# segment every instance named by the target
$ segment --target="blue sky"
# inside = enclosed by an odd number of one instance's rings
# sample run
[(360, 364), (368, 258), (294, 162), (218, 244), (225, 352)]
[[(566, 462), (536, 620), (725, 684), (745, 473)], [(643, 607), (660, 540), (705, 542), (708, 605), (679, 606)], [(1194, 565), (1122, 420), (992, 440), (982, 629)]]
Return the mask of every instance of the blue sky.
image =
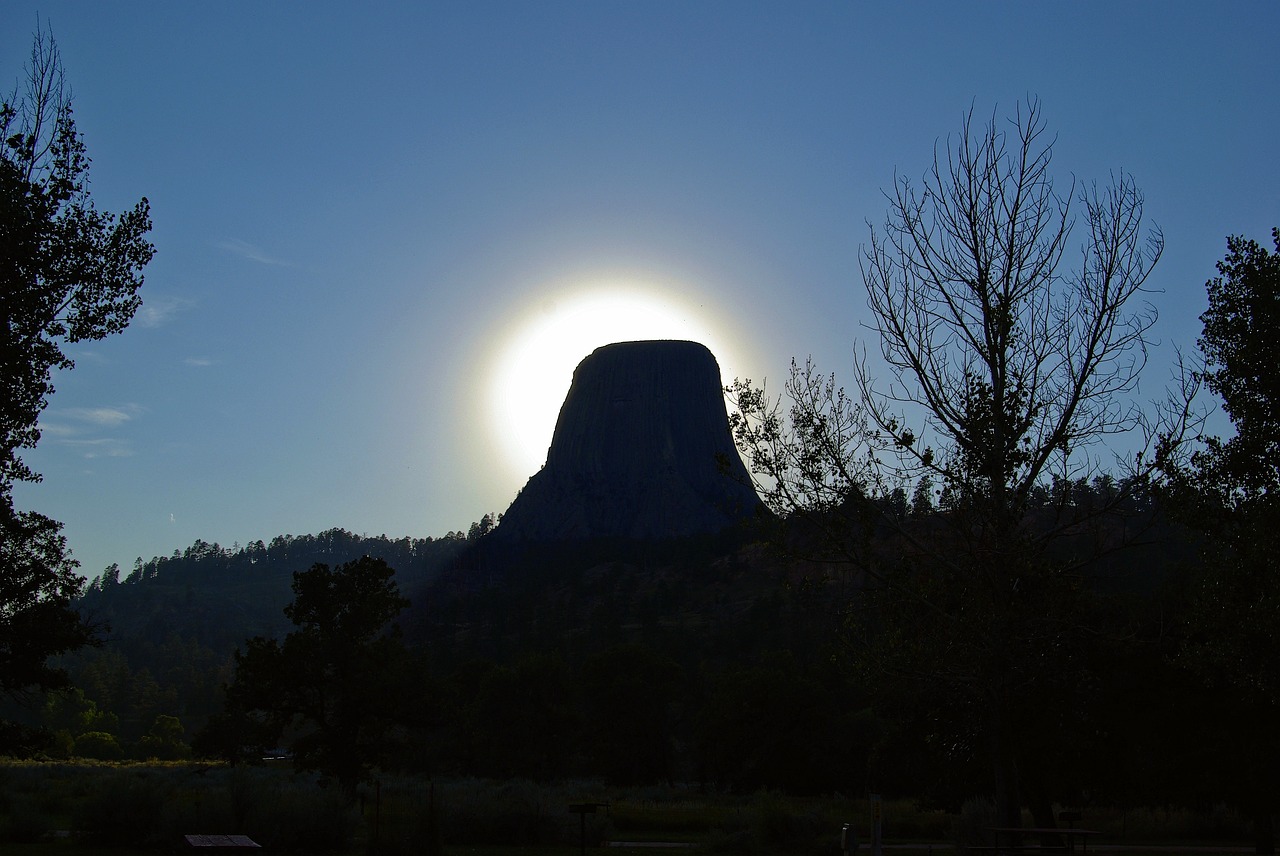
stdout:
[(727, 374), (781, 380), (793, 355), (847, 375), (866, 311), (857, 258), (896, 172), (918, 178), (966, 111), (1010, 113), (1028, 94), (1040, 97), (1062, 179), (1105, 180), (1117, 168), (1133, 173), (1168, 246), (1151, 282), (1162, 322), (1142, 393), (1159, 394), (1175, 344), (1193, 348), (1207, 280), (1229, 233), (1265, 240), (1280, 217), (1275, 141), (1280, 138), (1280, 59), (1273, 47), (1280, 11), (1276, 3), (624, 2), (306, 3), (10, 2), (0, 23), (0, 79), (17, 79), (40, 14), (62, 49), (99, 208), (121, 210), (145, 194), (152, 204), (157, 255), (147, 271), (143, 310), (125, 334), (76, 351), (77, 369), (58, 378), (40, 447), (26, 457), (46, 480), (18, 491), (19, 504), (59, 518), (85, 574), (189, 546), (196, 538), (228, 544), (339, 527), (370, 534), (437, 536), (505, 507), (535, 468), (573, 364), (603, 337), (684, 336), (709, 340)]

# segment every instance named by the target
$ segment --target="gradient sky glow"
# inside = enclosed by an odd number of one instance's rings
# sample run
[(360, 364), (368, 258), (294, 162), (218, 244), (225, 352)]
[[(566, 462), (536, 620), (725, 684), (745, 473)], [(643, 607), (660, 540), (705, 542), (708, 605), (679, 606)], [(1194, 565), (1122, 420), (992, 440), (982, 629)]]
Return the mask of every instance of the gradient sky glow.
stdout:
[(226, 545), (341, 526), (361, 534), (437, 536), (506, 507), (525, 480), (499, 422), (516, 422), (536, 404), (493, 401), (532, 367), (555, 399), (519, 442), (543, 451), (573, 364), (597, 344), (560, 318), (594, 301), (592, 332), (623, 338), (702, 337), (728, 373), (780, 382), (793, 355), (846, 375), (866, 311), (857, 262), (869, 221), (882, 221), (894, 172), (917, 179), (968, 108), (1008, 115), (1028, 93), (1041, 98), (1061, 178), (1105, 181), (1116, 168), (1132, 172), (1168, 245), (1151, 282), (1162, 318), (1143, 393), (1159, 394), (1175, 344), (1194, 347), (1206, 281), (1232, 233), (1264, 241), (1280, 219), (1280, 57), (1274, 47), (1280, 5), (1270, 2), (701, 2), (154, 3), (8, 2), (0, 23), (0, 82), (17, 80), (40, 14), (61, 47), (99, 207), (118, 212), (145, 194), (152, 202), (157, 257), (147, 270), (143, 310), (126, 333), (75, 351), (78, 368), (57, 378), (39, 449), (25, 456), (46, 481), (18, 489), (18, 503), (60, 519), (84, 574), (187, 547), (198, 538)]

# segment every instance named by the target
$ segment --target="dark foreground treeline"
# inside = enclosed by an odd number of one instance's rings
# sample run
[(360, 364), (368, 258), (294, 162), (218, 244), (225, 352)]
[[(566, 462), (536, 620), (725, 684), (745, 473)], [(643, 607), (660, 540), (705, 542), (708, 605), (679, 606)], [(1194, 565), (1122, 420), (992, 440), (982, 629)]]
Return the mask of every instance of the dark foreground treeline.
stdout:
[[(846, 565), (801, 561), (765, 546), (754, 530), (667, 544), (594, 544), (529, 551), (495, 545), (483, 526), (438, 540), (363, 538), (339, 530), (229, 550), (199, 542), (181, 555), (139, 564), (123, 579), (110, 569), (82, 598), (85, 612), (110, 626), (101, 646), (65, 660), (75, 688), (27, 714), (51, 738), (37, 749), (48, 756), (181, 757), (216, 743), (200, 736), (223, 707), (222, 687), (233, 678), (233, 652), (252, 636), (282, 637), (292, 626), (283, 613), (293, 574), (321, 562), (333, 567), (367, 554), (385, 559), (412, 605), (400, 618), (414, 662), (411, 685), (394, 695), (411, 709), (390, 766), (437, 775), (543, 779), (598, 777), (620, 784), (695, 782), (722, 789), (901, 794), (953, 809), (988, 786), (983, 749), (956, 738), (973, 712), (925, 686), (904, 698), (848, 668), (847, 609), (857, 598), (858, 578)], [(1249, 808), (1251, 740), (1271, 729), (1182, 670), (1177, 657), (1180, 563), (1194, 552), (1145, 508), (1144, 546), (1109, 555), (1093, 569), (1102, 608), (1115, 613), (1115, 629), (1074, 659), (1089, 662), (1081, 683), (1046, 694), (1035, 720), (1020, 724), (1040, 763), (1025, 785), (1032, 796), (1062, 804), (1205, 805), (1229, 802)]]

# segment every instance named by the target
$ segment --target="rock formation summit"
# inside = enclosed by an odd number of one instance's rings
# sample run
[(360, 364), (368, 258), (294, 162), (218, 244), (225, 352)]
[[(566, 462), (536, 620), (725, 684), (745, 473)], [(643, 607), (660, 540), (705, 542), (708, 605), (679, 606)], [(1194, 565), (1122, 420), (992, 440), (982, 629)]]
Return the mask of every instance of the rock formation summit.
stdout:
[(690, 341), (661, 340), (616, 343), (597, 348), (578, 365), (558, 418), (545, 466), (529, 481), (505, 513), (495, 533), (502, 541), (551, 542), (610, 538), (659, 539), (718, 531), (754, 513), (759, 503), (729, 432), (718, 363), (706, 346)]

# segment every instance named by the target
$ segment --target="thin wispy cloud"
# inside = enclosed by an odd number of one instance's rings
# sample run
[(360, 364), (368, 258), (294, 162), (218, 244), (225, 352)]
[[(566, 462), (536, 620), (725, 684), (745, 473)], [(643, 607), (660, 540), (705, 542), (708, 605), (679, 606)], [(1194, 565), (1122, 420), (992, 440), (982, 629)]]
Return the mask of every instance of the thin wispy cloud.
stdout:
[(194, 367), (206, 367), (214, 365), (216, 361), (210, 358), (204, 357), (190, 357), (183, 360), (183, 364)]
[(218, 247), (225, 250), (246, 260), (265, 265), (275, 266), (292, 267), (293, 263), (280, 259), (269, 254), (261, 248), (248, 242), (238, 239), (228, 239), (217, 242)]
[(41, 433), (42, 437), (66, 438), (73, 437), (78, 433), (79, 429), (71, 426), (56, 422), (49, 422), (42, 419), (38, 426)]
[(125, 408), (113, 407), (79, 408), (71, 408), (60, 410), (59, 415), (63, 417), (101, 427), (117, 427), (131, 420), (139, 408), (131, 405)]
[(86, 459), (132, 457), (135, 453), (129, 439), (114, 435), (144, 411), (136, 403), (114, 406), (60, 408), (44, 415), (40, 421), (39, 428), (44, 436), (58, 446), (66, 448)]
[(194, 307), (195, 301), (185, 298), (163, 295), (145, 298), (142, 306), (135, 317), (135, 322), (143, 327), (152, 328), (163, 326), (172, 320), (177, 315)]

